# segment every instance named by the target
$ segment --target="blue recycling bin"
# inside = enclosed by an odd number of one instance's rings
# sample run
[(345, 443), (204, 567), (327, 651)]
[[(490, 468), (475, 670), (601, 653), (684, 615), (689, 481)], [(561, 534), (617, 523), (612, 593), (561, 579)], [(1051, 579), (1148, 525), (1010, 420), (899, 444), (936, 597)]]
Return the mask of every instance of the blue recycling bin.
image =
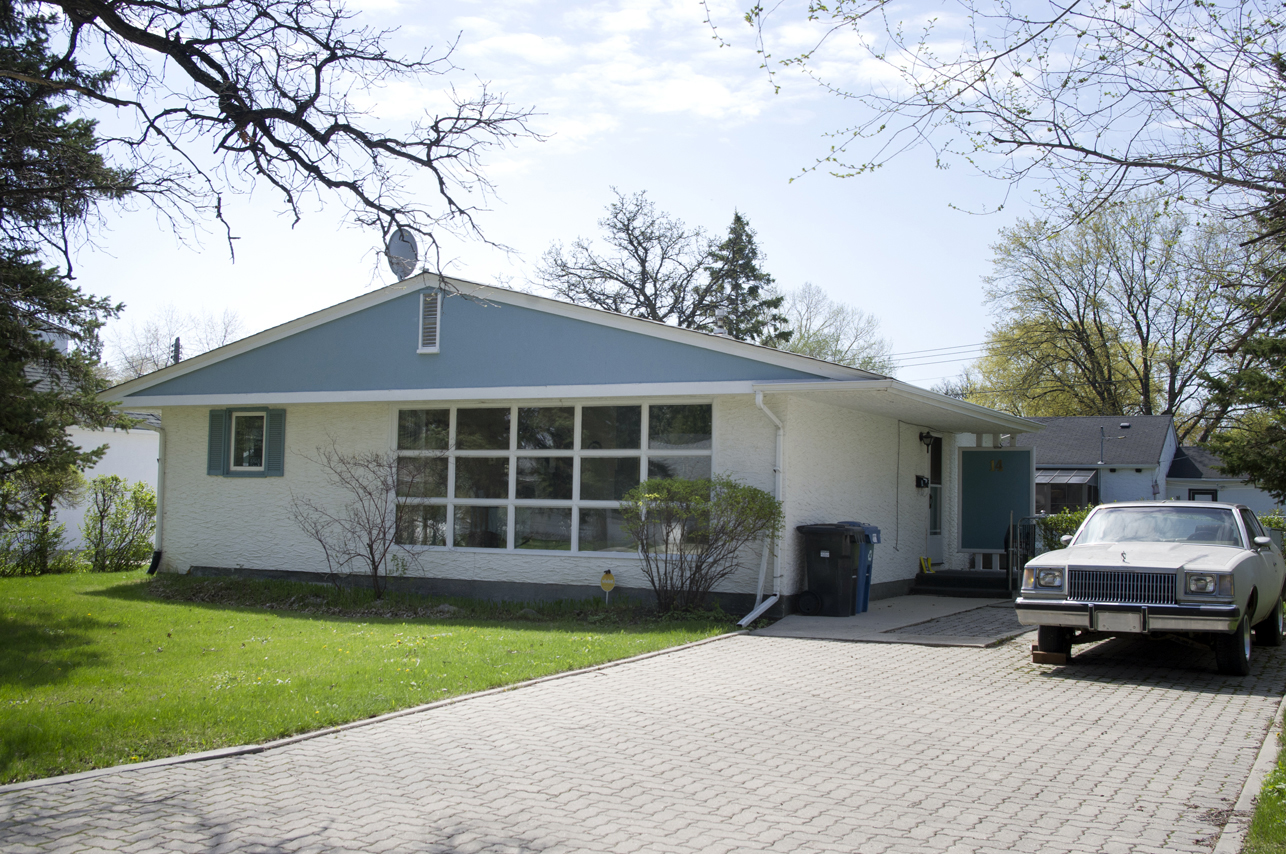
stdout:
[(857, 522), (843, 522), (839, 524), (849, 527), (853, 533), (854, 541), (854, 566), (857, 578), (856, 589), (856, 613), (865, 613), (869, 607), (871, 582), (873, 571), (873, 546), (880, 542), (880, 529), (875, 526)]

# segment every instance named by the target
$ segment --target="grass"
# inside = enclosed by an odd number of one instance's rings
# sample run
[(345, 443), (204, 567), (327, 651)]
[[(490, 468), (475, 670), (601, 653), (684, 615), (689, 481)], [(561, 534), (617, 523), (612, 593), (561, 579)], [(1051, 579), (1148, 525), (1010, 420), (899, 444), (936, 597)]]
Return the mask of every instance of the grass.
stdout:
[(1243, 850), (1243, 854), (1286, 854), (1286, 747), (1280, 747), (1275, 768), (1266, 777), (1260, 792), (1252, 821)]
[(226, 746), (261, 742), (366, 718), (394, 710), (652, 651), (723, 633), (736, 627), (722, 614), (657, 619), (636, 606), (584, 602), (522, 605), (390, 595), (376, 602), (369, 592), (283, 582), (148, 577), (140, 571), (114, 575), (82, 574), (0, 579), (0, 782), (9, 783)]

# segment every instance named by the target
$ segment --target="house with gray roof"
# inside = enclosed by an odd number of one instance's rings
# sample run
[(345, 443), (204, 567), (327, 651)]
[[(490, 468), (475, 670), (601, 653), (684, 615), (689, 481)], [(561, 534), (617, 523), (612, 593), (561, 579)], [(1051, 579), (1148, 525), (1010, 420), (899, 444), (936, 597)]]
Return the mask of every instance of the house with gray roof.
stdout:
[(291, 517), (292, 500), (302, 496), (339, 507), (346, 496), (329, 485), (317, 461), (318, 447), (390, 453), (427, 475), (401, 501), (398, 536), (409, 557), (401, 586), (432, 593), (527, 600), (600, 596), (599, 579), (610, 569), (618, 594), (650, 596), (640, 559), (622, 528), (620, 501), (626, 490), (651, 477), (723, 474), (773, 493), (785, 503), (785, 531), (775, 548), (758, 547), (717, 592), (729, 609), (790, 602), (804, 582), (798, 525), (858, 520), (882, 530), (871, 595), (906, 593), (924, 557), (939, 551), (946, 567), (967, 565), (969, 555), (960, 551), (960, 448), (999, 446), (1001, 434), (1034, 433), (1040, 425), (861, 370), (731, 339), (426, 272), (109, 389), (102, 398), (159, 415), (161, 435), (158, 528), (159, 569), (166, 572), (264, 574), (319, 581), (326, 564), (320, 548)]
[(1258, 515), (1267, 515), (1280, 505), (1270, 494), (1244, 481), (1222, 473), (1222, 460), (1210, 451), (1194, 446), (1179, 446), (1168, 473), (1166, 493), (1167, 497), (1177, 500), (1202, 500), (1238, 503), (1248, 506)]

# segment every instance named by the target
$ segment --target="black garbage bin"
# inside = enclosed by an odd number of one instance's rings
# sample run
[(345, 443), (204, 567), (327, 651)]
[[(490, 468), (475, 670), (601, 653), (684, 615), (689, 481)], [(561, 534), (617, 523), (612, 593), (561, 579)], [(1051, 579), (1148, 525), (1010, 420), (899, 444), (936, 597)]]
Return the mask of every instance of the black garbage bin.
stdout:
[(797, 526), (797, 530), (803, 536), (805, 561), (805, 588), (797, 597), (796, 606), (801, 614), (824, 616), (851, 616), (868, 610), (874, 545), (880, 542), (880, 532), (877, 527), (856, 522)]

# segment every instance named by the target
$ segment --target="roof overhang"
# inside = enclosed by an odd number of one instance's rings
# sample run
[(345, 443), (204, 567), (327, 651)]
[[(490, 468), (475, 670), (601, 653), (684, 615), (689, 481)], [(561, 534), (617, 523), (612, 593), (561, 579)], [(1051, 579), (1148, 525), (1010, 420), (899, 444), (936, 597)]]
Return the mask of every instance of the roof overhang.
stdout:
[(786, 381), (755, 383), (752, 390), (769, 395), (785, 394), (806, 396), (810, 399), (830, 405), (895, 419), (945, 433), (1006, 434), (1039, 432), (1044, 426), (1037, 422), (992, 410), (892, 379), (844, 381)]

